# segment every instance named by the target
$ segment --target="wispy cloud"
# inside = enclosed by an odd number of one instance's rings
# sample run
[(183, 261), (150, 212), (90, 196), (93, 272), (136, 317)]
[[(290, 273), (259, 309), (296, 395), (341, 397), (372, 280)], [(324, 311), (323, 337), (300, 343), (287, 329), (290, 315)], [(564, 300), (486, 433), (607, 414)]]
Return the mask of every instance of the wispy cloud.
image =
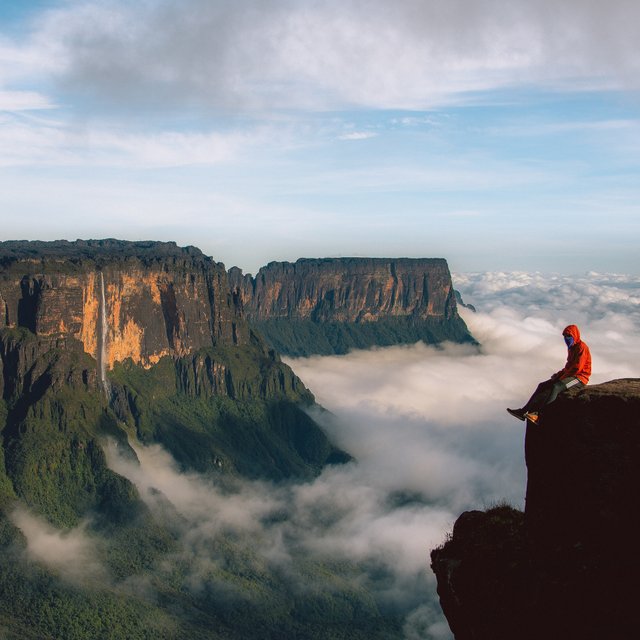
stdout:
[(40, 93), (33, 91), (0, 91), (0, 111), (8, 111), (15, 112), (31, 110), (51, 109), (55, 106), (48, 97)]
[[(231, 164), (253, 149), (258, 148), (272, 139), (272, 132), (262, 125), (242, 131), (218, 132), (194, 132), (164, 131), (134, 132), (97, 124), (88, 129), (55, 117), (18, 116), (14, 114), (6, 114), (0, 124), (0, 166), (66, 166), (132, 168), (140, 169), (204, 165)], [(4, 95), (0, 92), (0, 110), (4, 98), (9, 111), (53, 108), (39, 95)]]
[(346, 133), (339, 136), (338, 135), (338, 139), (343, 140), (363, 140), (375, 137), (379, 134), (374, 132), (354, 131), (355, 132)]
[(11, 521), (23, 532), (27, 544), (26, 551), (29, 559), (43, 564), (63, 578), (86, 587), (106, 584), (109, 579), (108, 572), (98, 559), (97, 551), (101, 543), (94, 535), (93, 539), (87, 535), (85, 525), (66, 531), (56, 529), (41, 518), (20, 507), (10, 513)]

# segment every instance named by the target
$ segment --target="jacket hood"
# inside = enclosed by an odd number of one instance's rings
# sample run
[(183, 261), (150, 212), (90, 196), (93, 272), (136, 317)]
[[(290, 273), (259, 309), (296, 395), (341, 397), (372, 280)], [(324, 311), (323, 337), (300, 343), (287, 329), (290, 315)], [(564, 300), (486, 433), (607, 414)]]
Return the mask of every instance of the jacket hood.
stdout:
[(574, 345), (581, 341), (579, 329), (576, 325), (568, 325), (562, 332), (563, 336), (566, 335), (573, 337), (574, 341)]

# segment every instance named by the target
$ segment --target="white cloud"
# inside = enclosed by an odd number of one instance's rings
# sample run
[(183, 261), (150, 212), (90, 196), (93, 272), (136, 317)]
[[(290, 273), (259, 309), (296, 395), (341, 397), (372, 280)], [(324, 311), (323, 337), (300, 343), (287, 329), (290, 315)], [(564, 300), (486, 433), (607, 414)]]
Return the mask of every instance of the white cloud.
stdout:
[(352, 132), (348, 133), (338, 136), (339, 139), (344, 140), (362, 140), (372, 138), (377, 136), (378, 134), (374, 132), (366, 132)]
[(471, 322), (478, 325), (475, 330), (482, 343), (482, 332), (487, 331), (489, 341), (498, 323), (501, 327), (500, 344), (520, 343), (522, 332), (531, 337), (534, 326), (539, 342), (547, 337), (547, 343), (568, 324), (577, 324), (594, 355), (594, 371), (592, 381), (599, 382), (618, 377), (635, 377), (639, 375), (637, 363), (640, 359), (639, 329), (640, 325), (640, 282), (636, 276), (590, 273), (580, 276), (549, 276), (538, 273), (498, 273), (455, 275), (456, 287), (462, 292), (463, 298), (485, 312), (472, 318)]
[[(217, 489), (201, 475), (195, 473), (189, 474), (180, 473), (170, 455), (157, 445), (146, 447), (133, 445), (141, 465), (133, 464), (117, 455), (117, 449), (111, 444), (107, 449), (109, 464), (117, 472), (135, 483), (144, 499), (156, 508), (162, 508), (162, 500), (167, 499), (179, 510), (180, 514), (191, 521), (205, 527), (210, 536), (225, 530), (241, 531), (247, 533), (261, 529), (260, 523), (263, 517), (269, 514), (279, 506), (276, 500), (268, 498), (269, 489), (260, 483), (248, 483), (243, 490), (236, 493), (233, 500), (226, 499), (225, 492)], [(160, 499), (157, 491), (163, 493)]]
[(391, 5), (384, 0), (323, 0), (311, 4), (281, 0), (233, 2), (200, 0), (130, 3), (115, 0), (66, 6), (46, 13), (30, 41), (35, 52), (55, 52), (60, 88), (100, 103), (127, 108), (138, 104), (156, 108), (203, 106), (227, 109), (330, 108), (361, 106), (380, 108), (421, 108), (466, 100), (464, 93), (508, 87), (518, 84), (575, 87), (640, 87), (640, 53), (634, 26), (640, 17), (640, 7), (631, 0), (615, 0), (604, 5), (573, 0), (514, 1), (506, 5), (500, 0), (452, 0), (445, 4), (436, 1), (404, 0)]
[(44, 95), (34, 91), (0, 91), (0, 111), (10, 111), (14, 112), (19, 111), (50, 109), (54, 107), (49, 98)]
[(57, 530), (42, 519), (21, 508), (16, 508), (10, 515), (11, 520), (22, 532), (26, 539), (28, 556), (33, 560), (43, 564), (67, 580), (87, 586), (95, 585), (96, 581), (103, 585), (108, 578), (107, 571), (97, 558), (97, 550), (100, 543), (96, 538), (90, 538), (85, 531), (85, 524), (67, 531)]
[(139, 167), (160, 167), (205, 164), (209, 165), (232, 161), (238, 157), (238, 153), (258, 144), (263, 136), (260, 132), (243, 134), (191, 133), (168, 132), (146, 135), (140, 134), (134, 135), (100, 130), (92, 132), (88, 141), (89, 150), (95, 150), (94, 158), (100, 163)]
[(0, 88), (11, 83), (24, 84), (27, 79), (36, 80), (60, 70), (59, 56), (52, 50), (51, 46), (61, 47), (56, 38), (44, 38), (37, 34), (29, 33), (24, 40), (14, 41), (4, 38), (0, 34)]
[[(273, 134), (266, 127), (255, 127), (244, 132), (232, 131), (222, 133), (212, 132), (186, 132), (172, 131), (138, 133), (95, 124), (87, 127), (51, 117), (26, 117), (7, 114), (1, 123), (0, 134), (0, 166), (41, 165), (57, 166), (134, 168), (139, 169), (232, 163), (251, 150), (270, 140)], [(4, 99), (8, 110), (12, 111), (51, 108), (44, 97), (37, 94), (16, 94), (0, 93), (0, 110)]]

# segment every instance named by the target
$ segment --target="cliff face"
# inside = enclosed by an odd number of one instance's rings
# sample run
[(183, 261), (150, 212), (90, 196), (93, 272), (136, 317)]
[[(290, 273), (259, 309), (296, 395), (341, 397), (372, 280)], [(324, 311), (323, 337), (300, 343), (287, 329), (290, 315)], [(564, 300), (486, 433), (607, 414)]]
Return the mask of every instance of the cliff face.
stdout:
[(256, 277), (243, 276), (235, 269), (230, 271), (232, 286), (239, 286), (246, 315), (250, 320), (266, 320), (278, 318), (309, 320), (320, 322), (368, 322), (391, 316), (402, 316), (451, 318), (457, 312), (451, 284), (451, 278), (446, 261), (442, 259), (405, 259), (339, 258), (335, 259), (301, 259), (294, 263), (274, 262), (260, 269)]
[(279, 351), (293, 355), (307, 355), (311, 353), (343, 353), (353, 347), (380, 346), (422, 340), (433, 343), (448, 339), (456, 341), (473, 341), (459, 315), (447, 262), (442, 259), (400, 259), (340, 258), (336, 259), (301, 259), (294, 263), (274, 262), (260, 269), (255, 278), (243, 274), (235, 267), (229, 273), (231, 285), (238, 293), (247, 317)]
[(540, 425), (528, 424), (525, 445), (528, 474), (525, 514), (508, 507), (464, 513), (455, 524), (451, 539), (431, 555), (443, 609), (457, 640), (476, 638), (531, 638), (566, 639), (627, 638), (636, 636), (637, 578), (640, 567), (640, 512), (634, 503), (640, 487), (640, 380), (627, 378), (563, 394), (544, 410)]
[(128, 358), (148, 368), (165, 355), (183, 356), (198, 348), (219, 344), (242, 344), (248, 341), (248, 329), (230, 292), (224, 265), (215, 262), (194, 248), (179, 248), (170, 243), (128, 243), (116, 241), (90, 241), (79, 243), (0, 243), (0, 327), (25, 327), (38, 336), (55, 338), (70, 337), (80, 340), (86, 353), (103, 362), (107, 369)]

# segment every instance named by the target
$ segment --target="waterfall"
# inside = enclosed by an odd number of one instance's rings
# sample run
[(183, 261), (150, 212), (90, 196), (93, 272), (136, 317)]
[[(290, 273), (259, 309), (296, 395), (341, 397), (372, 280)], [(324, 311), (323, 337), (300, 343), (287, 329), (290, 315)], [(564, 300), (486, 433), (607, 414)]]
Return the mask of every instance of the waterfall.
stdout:
[(102, 270), (100, 273), (100, 303), (98, 327), (98, 351), (97, 356), (100, 379), (101, 384), (108, 399), (109, 395), (109, 385), (106, 376), (106, 364), (107, 360), (106, 347), (107, 321), (104, 279)]

